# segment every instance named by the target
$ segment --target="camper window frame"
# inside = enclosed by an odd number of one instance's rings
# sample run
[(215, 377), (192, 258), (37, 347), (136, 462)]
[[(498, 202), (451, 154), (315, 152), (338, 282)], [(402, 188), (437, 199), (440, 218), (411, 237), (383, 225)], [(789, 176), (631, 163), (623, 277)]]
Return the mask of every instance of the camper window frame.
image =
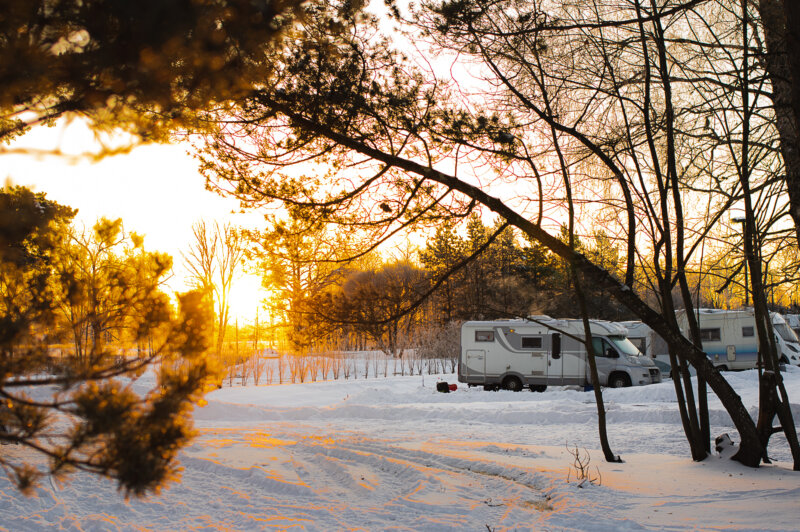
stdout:
[(495, 335), (494, 331), (480, 330), (475, 330), (475, 342), (495, 342)]
[[(521, 344), (522, 349), (542, 349), (544, 344), (542, 336), (521, 336), (520, 338)], [(526, 340), (537, 340), (538, 345), (526, 345)]]
[(701, 341), (721, 341), (721, 327), (714, 327), (710, 328), (700, 328), (700, 335)]
[(755, 331), (754, 326), (743, 326), (742, 329), (742, 336), (747, 338), (748, 337), (755, 337)]
[(609, 356), (610, 350), (617, 354), (617, 351), (605, 338), (593, 336), (592, 339), (592, 343), (594, 354), (596, 358), (617, 358), (613, 356)]

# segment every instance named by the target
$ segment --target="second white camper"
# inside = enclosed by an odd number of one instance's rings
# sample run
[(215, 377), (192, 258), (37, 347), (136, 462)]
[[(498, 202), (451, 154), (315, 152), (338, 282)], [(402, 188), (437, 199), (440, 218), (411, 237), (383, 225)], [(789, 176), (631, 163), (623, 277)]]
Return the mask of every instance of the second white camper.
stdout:
[[(581, 320), (558, 320), (545, 316), (533, 316), (529, 319), (464, 322), (461, 329), (461, 351), (458, 370), (458, 380), (469, 385), (482, 385), (488, 389), (500, 388), (517, 391), (527, 386), (536, 391), (544, 391), (548, 385), (586, 385), (590, 381), (585, 344), (580, 339), (584, 337), (584, 326)], [(619, 387), (660, 382), (660, 373), (651, 360), (644, 356), (627, 340), (625, 328), (611, 322), (591, 319), (591, 330), (599, 377), (601, 386)]]
[[(696, 311), (703, 349), (714, 365), (723, 370), (728, 369), (732, 370), (751, 369), (757, 367), (758, 351), (758, 340), (753, 309), (731, 310), (711, 309), (701, 308)], [(795, 365), (800, 364), (800, 345), (796, 336), (779, 314), (771, 312), (771, 315), (780, 362)], [(688, 336), (688, 323), (684, 311), (677, 311), (676, 316), (684, 336)]]
[[(731, 310), (701, 308), (696, 311), (704, 351), (715, 366), (722, 370), (737, 370), (756, 368), (759, 348), (753, 309)], [(666, 343), (646, 325), (641, 322), (621, 322), (626, 328), (630, 339), (642, 352), (649, 357), (669, 365), (669, 358)], [(800, 365), (800, 344), (798, 338), (779, 313), (771, 313), (780, 362), (785, 364)], [(688, 337), (688, 324), (684, 310), (678, 310), (675, 315), (683, 334)]]

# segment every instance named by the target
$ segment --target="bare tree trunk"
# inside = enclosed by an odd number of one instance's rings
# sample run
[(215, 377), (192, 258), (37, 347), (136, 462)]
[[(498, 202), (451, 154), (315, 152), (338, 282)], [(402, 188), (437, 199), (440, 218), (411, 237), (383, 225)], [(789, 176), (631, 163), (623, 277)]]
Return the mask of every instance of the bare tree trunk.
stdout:
[(759, 0), (757, 5), (765, 38), (767, 50), (762, 59), (772, 87), (772, 98), (777, 130), (780, 137), (780, 147), (786, 171), (786, 181), (790, 204), (790, 214), (793, 219), (800, 244), (800, 42), (798, 42), (798, 25), (800, 25), (800, 10), (797, 0)]
[[(674, 110), (672, 104), (672, 93), (663, 28), (657, 18), (652, 21), (658, 72), (664, 94), (667, 147), (666, 151), (667, 163), (662, 162), (662, 151), (658, 149), (655, 133), (656, 129), (651, 119), (653, 100), (651, 93), (656, 86), (653, 79), (647, 33), (642, 16), (641, 7), (637, 1), (635, 7), (638, 19), (639, 38), (644, 60), (644, 109), (645, 137), (652, 161), (654, 176), (657, 184), (661, 223), (661, 238), (655, 245), (653, 262), (658, 280), (663, 315), (672, 329), (678, 330), (672, 298), (673, 279), (678, 279), (689, 319), (690, 329), (695, 337), (695, 344), (699, 345), (699, 332), (690, 312), (692, 306), (690, 298), (687, 300), (683, 254), (683, 234), (682, 230), (683, 216), (676, 169), (674, 138)], [(680, 351), (670, 346), (670, 359), (682, 423), (694, 460), (702, 460), (707, 456), (706, 447), (701, 440), (700, 421), (694, 401), (691, 382), (686, 362)], [(678, 227), (677, 242), (673, 245), (672, 225)], [(670, 205), (670, 190), (675, 214), (672, 220)], [(660, 257), (663, 250), (664, 256), (662, 270)], [(673, 256), (673, 250), (677, 251), (677, 261)], [(656, 10), (653, 0), (650, 5)]]
[[(767, 449), (768, 442), (773, 431), (771, 424), (777, 411), (782, 423), (782, 428), (791, 448), (795, 470), (800, 470), (800, 446), (786, 391), (779, 371), (777, 351), (763, 280), (762, 262), (756, 220), (750, 187), (749, 135), (750, 130), (749, 65), (748, 47), (745, 47), (742, 69), (742, 104), (743, 114), (740, 182), (742, 186), (745, 208), (745, 228), (744, 242), (746, 261), (750, 268), (750, 283), (752, 287), (754, 309), (759, 340), (759, 353), (767, 371), (760, 375), (760, 403), (758, 425), (764, 450), (764, 460), (768, 462)], [(785, 156), (800, 158), (798, 151), (797, 120), (791, 120), (792, 108), (778, 110), (776, 101), (776, 116), (785, 123), (793, 123), (794, 128), (784, 128), (787, 133), (794, 135), (794, 143), (790, 141), (783, 150)], [(779, 93), (788, 89), (781, 84), (791, 81), (792, 72), (785, 72), (790, 78), (778, 81), (780, 88), (772, 91), (782, 104), (790, 95)], [(747, 43), (748, 19), (747, 0), (742, 0), (741, 5), (744, 22), (742, 26), (743, 42)], [(777, 6), (772, 6), (764, 10), (771, 24), (778, 23), (771, 19), (773, 9), (777, 10)], [(789, 184), (790, 164), (787, 160), (787, 184)], [(785, 51), (786, 39), (784, 27), (783, 45)], [(788, 58), (784, 55), (783, 61), (788, 67)], [(773, 63), (781, 59), (773, 57)], [(761, 6), (765, 7), (767, 3), (762, 1)]]
[(584, 293), (575, 269), (571, 267), (575, 294), (578, 301), (581, 312), (585, 334), (585, 343), (590, 373), (590, 378), (595, 398), (598, 417), (598, 426), (600, 442), (604, 457), (607, 462), (622, 462), (621, 457), (613, 453), (609, 443), (607, 431), (606, 414), (602, 392), (598, 374), (592, 338), (590, 322)]

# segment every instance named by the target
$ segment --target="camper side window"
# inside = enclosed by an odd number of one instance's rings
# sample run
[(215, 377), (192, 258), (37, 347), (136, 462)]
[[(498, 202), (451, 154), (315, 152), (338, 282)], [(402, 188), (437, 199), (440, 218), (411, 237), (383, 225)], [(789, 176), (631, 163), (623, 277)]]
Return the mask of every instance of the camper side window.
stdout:
[(527, 348), (538, 349), (542, 348), (542, 337), (521, 337), (522, 348)]
[(744, 326), (746, 327), (742, 327), (742, 336), (745, 337), (754, 337), (754, 327), (752, 326)]
[(609, 353), (610, 347), (607, 342), (600, 338), (592, 337), (592, 345), (594, 353), (596, 357), (607, 357)]
[(700, 331), (701, 341), (721, 341), (721, 328), (709, 328), (707, 329), (701, 329)]
[(494, 342), (494, 331), (475, 331), (475, 342)]

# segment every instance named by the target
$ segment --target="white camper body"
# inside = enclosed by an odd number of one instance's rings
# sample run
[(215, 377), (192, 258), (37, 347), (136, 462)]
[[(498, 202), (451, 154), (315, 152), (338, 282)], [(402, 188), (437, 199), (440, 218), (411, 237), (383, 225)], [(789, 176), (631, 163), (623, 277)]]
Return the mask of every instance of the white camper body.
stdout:
[(671, 375), (671, 366), (668, 353), (668, 346), (661, 336), (654, 331), (647, 325), (640, 321), (617, 322), (626, 328), (628, 338), (635, 347), (645, 356), (651, 359), (659, 369), (663, 379)]
[(783, 317), (788, 326), (793, 330), (798, 337), (800, 337), (800, 314), (784, 314)]
[[(584, 338), (583, 320), (559, 320), (544, 316), (533, 316), (529, 319), (465, 322), (461, 329), (461, 349), (458, 371), (458, 380), (469, 385), (482, 385), (489, 389), (501, 387), (517, 391), (528, 385), (533, 391), (542, 391), (549, 385), (587, 385), (590, 380), (585, 346), (579, 338)], [(591, 319), (591, 329), (600, 385), (615, 387), (650, 384), (661, 380), (660, 373), (651, 360), (641, 355), (627, 339), (625, 329), (615, 323)]]
[[(753, 309), (732, 310), (702, 309), (695, 310), (699, 325), (703, 350), (715, 366), (723, 370), (727, 369), (734, 370), (752, 369), (757, 366), (759, 346), (754, 313)], [(797, 337), (779, 314), (771, 313), (779, 359), (782, 363), (800, 365), (800, 344)], [(678, 310), (675, 314), (684, 337), (689, 336), (688, 325), (685, 311)]]
[(654, 360), (659, 355), (668, 355), (668, 348), (665, 341), (647, 325), (640, 321), (626, 321), (624, 322), (617, 322), (621, 325), (626, 328), (628, 338), (639, 350), (644, 355)]
[(784, 317), (777, 313), (771, 313), (772, 321), (777, 343), (779, 360), (782, 364), (800, 365), (800, 340), (794, 330)]

